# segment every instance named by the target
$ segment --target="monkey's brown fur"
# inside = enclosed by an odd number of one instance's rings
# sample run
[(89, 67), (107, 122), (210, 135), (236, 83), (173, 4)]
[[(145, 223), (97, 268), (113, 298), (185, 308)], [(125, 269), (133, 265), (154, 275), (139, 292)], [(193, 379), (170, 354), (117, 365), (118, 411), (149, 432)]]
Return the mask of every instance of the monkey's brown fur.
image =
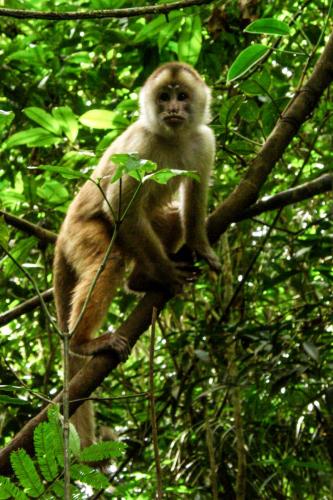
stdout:
[[(85, 183), (72, 203), (63, 224), (57, 241), (54, 265), (54, 284), (59, 327), (71, 333), (70, 376), (74, 375), (90, 355), (107, 350), (117, 351), (124, 358), (129, 349), (124, 339), (108, 333), (95, 339), (94, 335), (100, 326), (106, 314), (110, 303), (123, 277), (126, 263), (134, 260), (135, 266), (129, 281), (131, 288), (138, 290), (159, 286), (172, 291), (179, 289), (189, 276), (188, 269), (170, 258), (170, 253), (174, 252), (182, 241), (195, 253), (206, 260), (213, 269), (218, 270), (220, 266), (218, 259), (208, 242), (205, 228), (208, 182), (215, 154), (215, 142), (213, 133), (207, 125), (209, 117), (210, 91), (197, 72), (189, 66), (181, 63), (169, 63), (160, 67), (148, 78), (140, 93), (140, 116), (106, 151), (92, 176), (94, 180), (101, 179), (100, 185), (105, 195), (90, 181)], [(110, 159), (113, 154), (136, 152), (140, 157), (157, 163), (158, 168), (172, 168), (197, 171), (201, 180), (174, 178), (164, 185), (149, 181), (145, 183), (132, 203), (119, 229), (114, 247), (94, 288), (91, 297), (79, 323), (76, 325), (92, 282), (100, 266), (114, 230), (114, 221), (108, 203), (112, 206), (114, 213), (123, 212), (129, 204), (138, 182), (126, 175), (122, 180), (121, 198), (119, 194), (119, 182), (110, 184), (110, 179), (114, 171), (114, 165)], [(86, 403), (77, 410), (74, 419), (84, 447), (95, 440), (92, 408)], [(180, 212), (171, 206), (173, 196), (181, 185), (182, 191)]]

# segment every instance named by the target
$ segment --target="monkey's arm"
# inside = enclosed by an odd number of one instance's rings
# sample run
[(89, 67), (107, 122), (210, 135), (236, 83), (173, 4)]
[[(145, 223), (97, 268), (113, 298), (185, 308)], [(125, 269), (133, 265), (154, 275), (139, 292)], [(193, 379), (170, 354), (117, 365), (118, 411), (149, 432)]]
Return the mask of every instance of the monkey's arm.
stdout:
[(216, 271), (221, 270), (221, 265), (219, 259), (210, 245), (207, 236), (205, 223), (208, 192), (208, 186), (209, 172), (203, 168), (200, 173), (200, 182), (190, 179), (186, 179), (185, 186), (183, 213), (184, 220), (185, 240), (186, 244), (200, 257), (206, 260), (211, 268)]

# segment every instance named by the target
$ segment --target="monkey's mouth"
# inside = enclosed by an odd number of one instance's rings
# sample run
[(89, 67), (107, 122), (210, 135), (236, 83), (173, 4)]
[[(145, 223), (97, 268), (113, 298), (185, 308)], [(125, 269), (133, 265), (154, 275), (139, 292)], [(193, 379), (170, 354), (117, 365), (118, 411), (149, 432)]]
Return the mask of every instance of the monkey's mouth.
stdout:
[(164, 121), (168, 124), (166, 125), (176, 126), (184, 122), (185, 120), (184, 116), (177, 114), (178, 115), (174, 114), (172, 115), (168, 115), (164, 117)]

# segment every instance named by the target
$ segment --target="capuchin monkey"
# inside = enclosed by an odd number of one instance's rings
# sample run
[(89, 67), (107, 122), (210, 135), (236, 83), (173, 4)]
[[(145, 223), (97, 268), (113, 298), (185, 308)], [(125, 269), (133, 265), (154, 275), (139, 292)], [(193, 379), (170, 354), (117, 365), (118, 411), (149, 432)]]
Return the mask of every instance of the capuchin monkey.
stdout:
[[(138, 120), (116, 139), (106, 151), (92, 176), (100, 188), (93, 182), (87, 181), (80, 190), (71, 205), (61, 228), (56, 245), (54, 267), (54, 287), (58, 320), (61, 330), (70, 332), (70, 374), (71, 378), (83, 365), (89, 356), (102, 352), (116, 351), (122, 360), (126, 358), (130, 350), (125, 339), (114, 334), (105, 334), (93, 339), (95, 333), (101, 325), (113, 297), (124, 275), (125, 263), (134, 262), (134, 268), (129, 279), (129, 287), (136, 291), (162, 289), (172, 293), (179, 291), (184, 283), (191, 279), (192, 272), (186, 264), (172, 260), (171, 255), (184, 243), (197, 257), (205, 260), (213, 270), (220, 271), (220, 262), (208, 241), (205, 225), (208, 184), (215, 153), (215, 139), (212, 131), (207, 125), (210, 118), (209, 108), (211, 97), (210, 90), (196, 71), (185, 63), (172, 62), (163, 65), (154, 71), (144, 84), (140, 94), (140, 112)], [(121, 179), (121, 190), (118, 182), (109, 183), (116, 169), (111, 157), (115, 154), (136, 152), (140, 158), (154, 161), (159, 169), (168, 168), (197, 171), (200, 181), (187, 177), (173, 177), (165, 186), (151, 180), (144, 183), (133, 200), (133, 196), (138, 185), (135, 179), (126, 175)], [(94, 442), (94, 424), (92, 410), (85, 402), (77, 411), (73, 419), (81, 438), (82, 447)], [(116, 223), (112, 214), (122, 213), (128, 208), (126, 216), (117, 229), (115, 244), (95, 285), (85, 309), (84, 303), (110, 242)], [(180, 209), (176, 208), (172, 204), (174, 196), (181, 189)]]

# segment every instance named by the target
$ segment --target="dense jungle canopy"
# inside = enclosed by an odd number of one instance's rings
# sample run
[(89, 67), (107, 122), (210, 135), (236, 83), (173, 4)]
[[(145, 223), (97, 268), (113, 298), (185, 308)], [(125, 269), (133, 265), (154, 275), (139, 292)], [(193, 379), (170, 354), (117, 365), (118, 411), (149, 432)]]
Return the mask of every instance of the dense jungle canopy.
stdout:
[[(0, 0), (0, 327), (0, 419), (1, 425), (0, 498), (63, 498), (61, 462), (47, 455), (53, 444), (39, 426), (33, 464), (23, 452), (10, 462), (16, 474), (6, 479), (11, 439), (63, 388), (61, 339), (54, 327), (55, 309), (52, 294), (52, 263), (56, 236), (69, 204), (83, 182), (82, 174), (89, 176), (108, 145), (138, 117), (138, 91), (151, 72), (161, 63), (178, 60), (194, 65), (213, 91), (211, 126), (217, 142), (216, 162), (210, 185), (208, 232), (223, 265), (221, 274), (212, 273), (202, 261), (198, 279), (169, 301), (157, 293), (141, 298), (122, 287), (112, 303), (102, 331), (122, 327), (135, 344), (127, 363), (120, 364), (114, 359), (97, 360), (91, 390), (84, 376), (75, 397), (87, 397), (93, 388), (98, 429), (112, 428), (116, 453), (105, 476), (76, 461), (72, 445), (72, 498), (87, 498), (152, 499), (161, 487), (164, 498), (225, 499), (327, 500), (332, 498), (333, 426), (332, 272), (333, 222), (332, 216), (333, 110), (331, 82), (333, 78), (332, 0), (296, 1), (291, 0), (187, 1), (176, 3), (112, 0)], [(155, 350), (152, 362), (149, 323), (153, 304), (162, 309), (155, 325)], [(11, 449), (32, 448), (32, 429), (22, 441), (20, 436)], [(42, 292), (48, 310), (41, 306), (39, 296)], [(156, 418), (148, 408), (152, 399)], [(148, 380), (154, 375), (154, 388)]]

